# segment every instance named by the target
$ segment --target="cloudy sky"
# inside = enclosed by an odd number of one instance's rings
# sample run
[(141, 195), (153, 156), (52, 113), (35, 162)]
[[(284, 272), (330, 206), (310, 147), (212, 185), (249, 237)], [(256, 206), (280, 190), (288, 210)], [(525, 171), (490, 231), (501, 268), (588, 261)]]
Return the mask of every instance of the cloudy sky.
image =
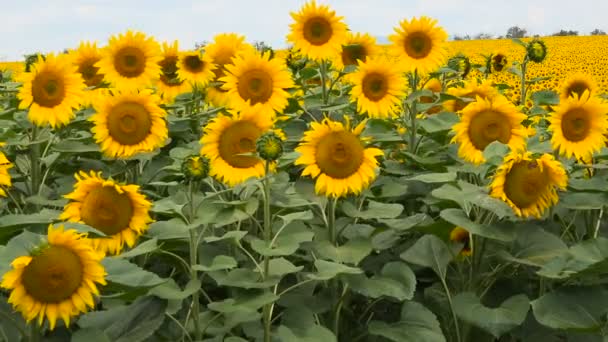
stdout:
[[(76, 47), (81, 40), (93, 40), (103, 44), (109, 36), (130, 29), (137, 29), (153, 35), (160, 40), (180, 40), (180, 47), (191, 48), (195, 42), (211, 40), (214, 35), (221, 32), (236, 32), (246, 35), (249, 41), (264, 41), (277, 48), (286, 46), (285, 38), (291, 22), (290, 12), (298, 10), (304, 0), (96, 0), (71, 1), (67, 0), (6, 0), (10, 5), (3, 4), (0, 8), (0, 61), (19, 60), (24, 53), (59, 51), (67, 47)], [(387, 37), (400, 20), (415, 16), (426, 15), (436, 18), (450, 35), (474, 34), (485, 32), (497, 35), (504, 35), (509, 26), (518, 25), (525, 28), (532, 34), (549, 34), (563, 28), (577, 30), (586, 34), (596, 27), (608, 32), (608, 22), (604, 19), (608, 10), (608, 1), (598, 0), (484, 0), (318, 0), (329, 5), (344, 17), (351, 30), (367, 32), (378, 37)]]

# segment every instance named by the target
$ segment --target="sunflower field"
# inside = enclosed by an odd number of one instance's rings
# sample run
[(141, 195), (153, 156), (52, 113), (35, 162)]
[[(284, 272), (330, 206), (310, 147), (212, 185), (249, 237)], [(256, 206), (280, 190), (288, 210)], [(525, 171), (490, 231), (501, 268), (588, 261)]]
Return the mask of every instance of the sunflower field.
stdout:
[(608, 200), (608, 110), (604, 37), (542, 38), (447, 43), (448, 35), (436, 20), (422, 16), (397, 22), (388, 46), (379, 46), (370, 34), (350, 32), (341, 16), (327, 6), (310, 1), (294, 14), (287, 32), (288, 50), (257, 49), (237, 33), (221, 33), (200, 49), (183, 50), (177, 42), (160, 42), (143, 32), (129, 31), (113, 35), (103, 44), (86, 41), (61, 53), (40, 54), (1, 73), (0, 84), (0, 341), (136, 342), (141, 341), (277, 342), (386, 341), (607, 341), (608, 335), (608, 216), (603, 213)]

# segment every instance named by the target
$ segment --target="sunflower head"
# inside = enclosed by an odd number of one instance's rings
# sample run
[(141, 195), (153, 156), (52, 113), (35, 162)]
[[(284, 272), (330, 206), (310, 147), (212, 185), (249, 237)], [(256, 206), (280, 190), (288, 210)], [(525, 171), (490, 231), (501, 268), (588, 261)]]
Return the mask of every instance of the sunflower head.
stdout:
[(256, 150), (258, 154), (263, 160), (268, 161), (275, 161), (279, 159), (283, 152), (283, 137), (278, 134), (274, 131), (269, 131), (260, 136), (256, 142)]
[(89, 242), (80, 234), (73, 230), (64, 230), (63, 226), (54, 227), (50, 225), (48, 229), (47, 241), (33, 249), (29, 255), (20, 256), (12, 261), (12, 270), (4, 274), (0, 287), (10, 290), (10, 295), (8, 301), (17, 311), (21, 312), (27, 323), (36, 318), (39, 325), (48, 319), (50, 330), (54, 329), (58, 319), (62, 319), (68, 327), (72, 318), (94, 307), (94, 297), (99, 295), (98, 284), (105, 285), (105, 271), (100, 261), (104, 256), (93, 250)]
[(180, 78), (178, 74), (178, 62), (180, 55), (178, 47), (178, 41), (174, 41), (171, 45), (165, 42), (162, 45), (162, 58), (159, 63), (160, 71), (159, 79), (157, 83), (157, 88), (159, 93), (162, 97), (163, 103), (171, 103), (177, 95), (191, 91), (191, 85)]
[(450, 235), (450, 241), (457, 243), (464, 245), (463, 246), (459, 254), (461, 256), (466, 257), (472, 255), (472, 249), (470, 233), (462, 227), (457, 226), (451, 230)]
[[(485, 99), (490, 99), (499, 95), (491, 80), (486, 80), (479, 84), (477, 80), (472, 80), (468, 81), (465, 81), (463, 87), (458, 87), (448, 88), (447, 94), (461, 98), (475, 99), (477, 96)], [(449, 111), (456, 112), (460, 112), (468, 106), (470, 102), (465, 101), (462, 99), (457, 99), (455, 100), (448, 100), (443, 103), (444, 107)]]
[(311, 129), (307, 131), (296, 149), (302, 155), (295, 161), (295, 165), (305, 165), (302, 176), (309, 175), (316, 179), (315, 192), (330, 197), (341, 197), (351, 194), (358, 194), (370, 185), (376, 177), (376, 172), (378, 165), (377, 157), (383, 156), (383, 152), (377, 148), (365, 147), (364, 142), (359, 137), (365, 126), (365, 120), (353, 129), (351, 129), (348, 120), (346, 124), (325, 119), (321, 123), (315, 122), (311, 123)]
[(552, 155), (544, 154), (538, 158), (534, 158), (530, 152), (519, 151), (508, 154), (504, 159), (503, 163), (497, 170), (490, 187), (490, 195), (506, 202), (518, 216), (526, 217), (530, 216), (541, 217), (545, 210), (558, 202), (557, 189), (566, 189), (568, 177), (561, 163), (555, 160)]
[(347, 39), (342, 46), (340, 55), (334, 61), (335, 66), (340, 70), (341, 70), (348, 66), (357, 66), (358, 61), (366, 62), (367, 58), (375, 56), (379, 54), (379, 49), (374, 38), (368, 34), (355, 33), (357, 34), (348, 33)]
[(490, 55), (489, 60), (488, 66), (489, 72), (501, 72), (504, 70), (508, 63), (508, 59), (506, 54), (502, 52), (498, 51)]
[(181, 53), (178, 61), (177, 70), (177, 75), (179, 79), (189, 82), (194, 85), (202, 87), (206, 86), (215, 76), (214, 71), (216, 67), (213, 63), (208, 55), (204, 54), (202, 50), (196, 51), (189, 51)]
[(290, 25), (291, 31), (287, 37), (288, 41), (294, 44), (295, 48), (301, 51), (302, 54), (313, 60), (323, 60), (327, 59), (334, 60), (340, 55), (341, 48), (346, 40), (346, 26), (343, 22), (343, 17), (336, 16), (336, 12), (332, 10), (326, 5), (317, 5), (314, 0), (306, 3), (298, 13), (290, 13), (295, 22)]
[(417, 71), (424, 74), (431, 72), (443, 64), (447, 54), (445, 47), (447, 38), (447, 34), (441, 27), (437, 26), (437, 21), (428, 17), (423, 16), (419, 18), (414, 18), (410, 21), (404, 19), (395, 30), (395, 33), (388, 38), (392, 41), (392, 49), (397, 57), (399, 56), (405, 68), (409, 71)]
[[(0, 196), (6, 197), (5, 188), (9, 188), (12, 184), (10, 175), (8, 170), (13, 167), (13, 164), (9, 162), (4, 153), (0, 151)], [(0, 143), (1, 148), (5, 143)]]
[(589, 75), (582, 73), (575, 73), (567, 78), (561, 88), (560, 95), (560, 100), (563, 101), (567, 100), (571, 96), (575, 96), (581, 97), (584, 93), (586, 91), (590, 92), (590, 96), (594, 96), (596, 92), (597, 88), (597, 84), (593, 78)]
[(205, 51), (204, 55), (210, 59), (210, 60), (216, 67), (213, 71), (215, 75), (214, 81), (216, 81), (225, 76), (226, 66), (232, 64), (232, 58), (243, 53), (249, 53), (255, 51), (253, 46), (245, 42), (245, 37), (234, 33), (223, 33), (215, 36), (213, 42), (205, 46)]
[(537, 63), (541, 63), (546, 57), (547, 53), (547, 49), (546, 45), (544, 41), (539, 39), (534, 39), (528, 43), (527, 48), (527, 56), (530, 61)]
[(83, 79), (86, 86), (89, 87), (98, 87), (103, 84), (104, 75), (99, 72), (99, 68), (94, 65), (101, 59), (101, 51), (97, 47), (96, 43), (85, 42), (81, 42), (78, 48), (71, 53), (73, 59), (73, 63), (77, 66), (79, 72)]
[(470, 59), (466, 56), (462, 54), (453, 57), (448, 60), (448, 65), (451, 69), (456, 70), (463, 79), (467, 79), (466, 78), (469, 74), (471, 70), (471, 64)]
[(195, 155), (187, 158), (182, 162), (181, 168), (182, 172), (188, 180), (200, 180), (205, 178), (209, 173), (209, 160), (206, 158), (199, 155)]

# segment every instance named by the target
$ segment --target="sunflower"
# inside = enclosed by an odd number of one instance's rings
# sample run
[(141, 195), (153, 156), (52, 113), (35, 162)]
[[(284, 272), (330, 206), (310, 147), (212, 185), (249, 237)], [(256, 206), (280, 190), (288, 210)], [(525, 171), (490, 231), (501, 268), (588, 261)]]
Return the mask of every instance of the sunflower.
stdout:
[[(13, 166), (6, 157), (3, 152), (0, 152), (0, 196), (6, 197), (6, 193), (3, 187), (9, 188), (12, 184), (10, 175), (8, 169), (12, 168)], [(0, 143), (0, 147), (4, 146), (4, 143)]]
[(96, 112), (90, 119), (96, 125), (92, 129), (96, 142), (100, 145), (102, 152), (107, 156), (115, 158), (128, 158), (140, 152), (150, 152), (157, 148), (162, 147), (168, 135), (168, 130), (164, 118), (166, 114), (157, 104), (161, 99), (147, 90), (138, 92), (131, 91), (119, 92), (111, 96), (106, 97), (95, 106)]
[(608, 129), (608, 123), (606, 115), (608, 112), (608, 105), (600, 100), (590, 96), (589, 91), (584, 91), (582, 97), (575, 94), (555, 108), (548, 120), (550, 124), (548, 130), (553, 132), (551, 142), (553, 149), (558, 150), (560, 155), (564, 156), (569, 158), (573, 156), (577, 159), (583, 159), (587, 160), (591, 159), (593, 153), (599, 151), (605, 144), (606, 139), (604, 135)]
[(525, 217), (533, 216), (540, 218), (545, 210), (558, 202), (557, 189), (565, 189), (568, 182), (568, 177), (561, 163), (555, 160), (551, 154), (544, 154), (539, 158), (534, 158), (530, 152), (512, 152), (505, 157), (503, 163), (497, 170), (490, 187), (490, 195), (506, 202), (518, 216)]
[(507, 54), (501, 51), (496, 51), (495, 53), (491, 54), (489, 62), (489, 65), (485, 67), (489, 68), (489, 72), (495, 71), (496, 72), (501, 72), (504, 70), (508, 63), (508, 59)]
[(365, 126), (365, 120), (351, 130), (348, 120), (346, 125), (326, 118), (321, 123), (311, 122), (311, 129), (305, 132), (304, 136), (296, 149), (301, 155), (295, 162), (296, 165), (305, 165), (302, 176), (309, 175), (316, 179), (315, 192), (330, 197), (341, 197), (350, 194), (358, 194), (375, 180), (378, 163), (376, 157), (383, 156), (383, 152), (376, 148), (365, 148), (363, 140), (359, 137)]
[[(429, 90), (434, 93), (440, 93), (442, 90), (442, 85), (440, 80), (436, 78), (431, 78), (424, 84), (423, 89)], [(430, 104), (435, 102), (435, 98), (432, 96), (421, 96), (419, 99), (422, 104)], [(441, 105), (436, 105), (438, 106), (433, 106), (426, 110), (426, 114), (435, 114), (441, 111), (442, 107)]]
[(466, 230), (461, 227), (457, 226), (451, 230), (449, 239), (453, 242), (463, 244), (463, 246), (459, 254), (459, 255), (464, 257), (472, 255), (472, 249), (470, 233)]
[(148, 37), (143, 33), (129, 30), (124, 34), (115, 35), (111, 37), (107, 46), (102, 53), (102, 58), (95, 66), (99, 67), (99, 72), (103, 74), (106, 80), (116, 88), (130, 90), (144, 88), (153, 84), (160, 74), (161, 70), (159, 63), (162, 57), (159, 44), (155, 41), (153, 37)]
[(180, 54), (177, 66), (178, 64), (177, 74), (178, 78), (188, 82), (194, 86), (199, 87), (204, 87), (213, 79), (215, 75), (213, 71), (216, 67), (211, 61), (210, 57), (200, 51), (187, 51)]
[(73, 108), (79, 108), (83, 100), (85, 85), (80, 75), (68, 56), (64, 54), (60, 55), (49, 54), (44, 57), (38, 56), (37, 62), (32, 65), (32, 71), (20, 74), (15, 80), (23, 84), (17, 95), (20, 102), (19, 109), (28, 109), (28, 119), (37, 126), (42, 126), (48, 124), (53, 128), (68, 124), (74, 116)]
[(88, 88), (85, 94), (83, 105), (92, 105), (99, 97), (103, 95), (104, 90), (99, 88), (104, 83), (104, 75), (99, 72), (99, 68), (94, 65), (101, 59), (101, 52), (95, 43), (85, 42), (81, 42), (78, 48), (70, 52), (72, 62), (77, 68), (78, 72), (83, 79), (85, 84)]
[(283, 61), (279, 59), (270, 59), (269, 54), (265, 53), (260, 55), (257, 51), (236, 56), (233, 60), (234, 64), (226, 66), (227, 71), (227, 75), (219, 80), (225, 82), (222, 88), (228, 92), (229, 99), (229, 106), (238, 111), (253, 109), (257, 110), (260, 114), (273, 116), (275, 111), (282, 111), (288, 103), (289, 94), (285, 89), (290, 88), (294, 86), (291, 75)]
[[(447, 89), (447, 94), (461, 98), (465, 98), (474, 99), (479, 96), (484, 99), (490, 99), (500, 94), (499, 93), (490, 80), (486, 80), (479, 84), (477, 80), (472, 80), (468, 81), (465, 81), (463, 87), (455, 87)], [(457, 113), (465, 109), (470, 102), (466, 102), (461, 99), (454, 100), (446, 100), (443, 105), (446, 110)]]
[(410, 21), (404, 20), (400, 23), (400, 27), (394, 29), (395, 33), (388, 38), (393, 42), (392, 49), (396, 56), (400, 58), (404, 66), (410, 71), (416, 70), (420, 73), (427, 73), (433, 71), (443, 64), (447, 56), (445, 46), (448, 35), (441, 27), (437, 26), (437, 20), (423, 16), (419, 18), (414, 18)]
[(580, 98), (586, 90), (589, 92), (590, 96), (594, 96), (598, 87), (594, 79), (589, 75), (580, 72), (572, 75), (566, 79), (561, 88), (560, 95), (560, 101), (566, 101), (570, 97), (576, 95)]
[(390, 62), (385, 58), (377, 58), (373, 57), (364, 62), (359, 60), (359, 66), (357, 71), (348, 77), (348, 81), (354, 85), (350, 93), (351, 102), (357, 102), (357, 112), (365, 113), (372, 118), (386, 118), (394, 116), (400, 108), (401, 100), (405, 93), (404, 87), (407, 82), (402, 72), (401, 68)]
[(460, 143), (458, 155), (465, 160), (475, 164), (480, 164), (484, 162), (483, 152), (487, 145), (495, 141), (498, 141), (509, 146), (512, 151), (522, 150), (526, 144), (527, 130), (522, 124), (522, 120), (526, 119), (526, 115), (518, 111), (514, 104), (509, 101), (503, 96), (497, 96), (491, 99), (484, 99), (478, 96), (476, 102), (470, 103), (462, 112), (461, 121), (452, 127), (456, 134), (453, 138), (452, 142)]
[(162, 45), (162, 58), (159, 63), (161, 71), (157, 85), (158, 92), (162, 98), (163, 103), (171, 103), (177, 95), (191, 91), (191, 85), (187, 82), (186, 82), (178, 76), (178, 62), (179, 58), (178, 41), (174, 41), (171, 45), (165, 42)]
[(96, 252), (81, 234), (72, 229), (64, 230), (63, 226), (56, 226), (50, 225), (48, 229), (47, 242), (33, 249), (30, 254), (18, 257), (11, 262), (12, 269), (4, 274), (0, 286), (11, 291), (8, 301), (15, 309), (21, 313), (27, 322), (37, 318), (40, 327), (45, 319), (49, 321), (50, 330), (54, 329), (58, 319), (62, 319), (67, 327), (69, 326), (71, 318), (88, 311), (89, 308), (94, 308), (94, 296), (99, 296), (98, 284), (105, 285), (105, 270), (100, 261), (104, 256), (100, 253)]
[(267, 115), (261, 115), (255, 110), (246, 110), (237, 114), (221, 115), (209, 122), (203, 129), (204, 134), (200, 141), (202, 146), (200, 153), (210, 160), (210, 175), (229, 186), (235, 186), (253, 177), (258, 178), (265, 176), (265, 164), (263, 160), (255, 156), (257, 139), (274, 125), (271, 117)]
[(291, 32), (287, 35), (287, 40), (293, 43), (295, 48), (301, 51), (302, 54), (313, 60), (335, 60), (341, 53), (342, 45), (347, 41), (347, 28), (343, 21), (343, 17), (337, 16), (335, 12), (326, 5), (319, 5), (319, 7), (314, 0), (305, 4), (298, 13), (290, 13), (295, 22), (290, 25)]
[(375, 38), (366, 33), (364, 34), (358, 33), (354, 34), (349, 32), (345, 41), (341, 47), (341, 54), (334, 59), (334, 64), (338, 70), (342, 70), (347, 66), (357, 66), (359, 60), (360, 61), (365, 62), (367, 58), (375, 56), (380, 53), (380, 49), (376, 44)]
[(106, 254), (116, 255), (121, 252), (125, 244), (129, 247), (133, 247), (138, 237), (142, 235), (148, 228), (148, 224), (152, 221), (149, 215), (151, 204), (138, 190), (140, 186), (120, 184), (111, 179), (102, 179), (101, 172), (97, 173), (92, 171), (88, 174), (81, 170), (75, 177), (77, 181), (74, 187), (74, 191), (64, 197), (71, 200), (65, 207), (63, 212), (60, 216), (61, 220), (84, 223), (104, 233), (106, 237), (92, 238), (91, 241), (95, 249)]

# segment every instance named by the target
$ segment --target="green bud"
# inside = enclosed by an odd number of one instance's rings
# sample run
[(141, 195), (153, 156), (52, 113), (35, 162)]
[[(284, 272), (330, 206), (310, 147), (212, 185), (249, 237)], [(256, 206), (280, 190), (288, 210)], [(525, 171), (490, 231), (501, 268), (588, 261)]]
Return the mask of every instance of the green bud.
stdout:
[(196, 155), (186, 158), (183, 162), (181, 168), (183, 173), (187, 179), (192, 180), (199, 180), (204, 178), (208, 176), (209, 170), (209, 161), (204, 157)]
[(266, 133), (259, 137), (256, 143), (256, 150), (259, 156), (263, 159), (267, 161), (275, 161), (282, 155), (283, 151), (283, 143), (281, 139), (275, 132), (271, 131)]
[(542, 40), (538, 39), (534, 39), (528, 43), (527, 48), (527, 53), (528, 59), (532, 61), (537, 63), (541, 63), (546, 57), (547, 53), (547, 48), (545, 44)]

